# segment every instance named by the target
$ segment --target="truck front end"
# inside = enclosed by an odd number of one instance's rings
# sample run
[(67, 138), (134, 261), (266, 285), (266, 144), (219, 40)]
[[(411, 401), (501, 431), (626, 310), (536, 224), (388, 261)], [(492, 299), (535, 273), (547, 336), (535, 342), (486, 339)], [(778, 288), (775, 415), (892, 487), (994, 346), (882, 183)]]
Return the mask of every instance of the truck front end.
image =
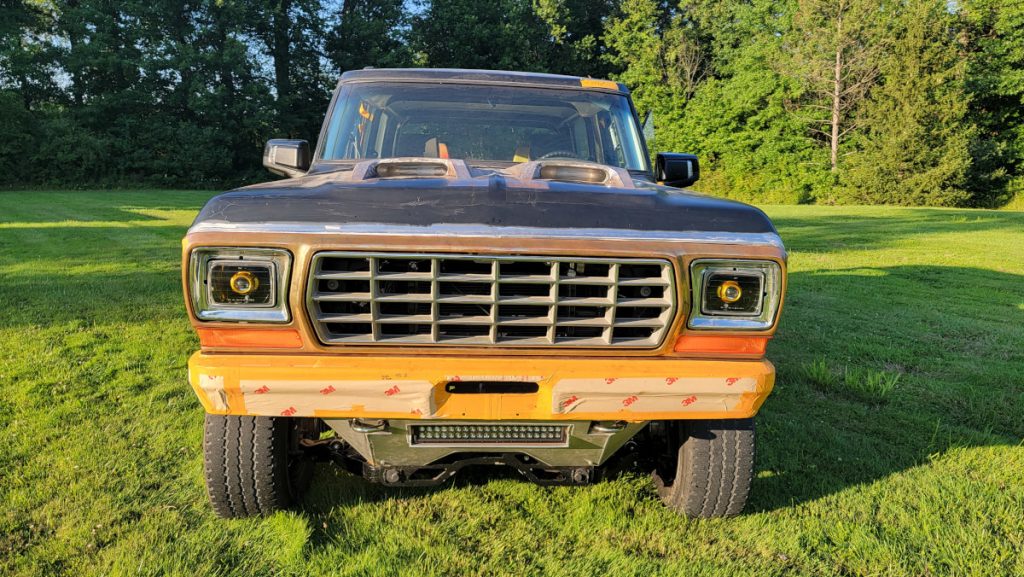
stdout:
[[(786, 253), (771, 223), (756, 208), (672, 190), (654, 183), (641, 149), (630, 158), (619, 122), (631, 122), (630, 135), (642, 145), (631, 108), (617, 122), (613, 98), (629, 101), (620, 85), (543, 86), (545, 78), (484, 79), (472, 75), (444, 80), (449, 93), (411, 78), (372, 74), (343, 79), (312, 166), (299, 166), (305, 174), (217, 197), (204, 209), (183, 241), (183, 280), (188, 310), (203, 347), (189, 361), (189, 380), (208, 414), (205, 447), (208, 489), (216, 511), (227, 517), (264, 513), (294, 502), (308, 478), (312, 459), (333, 459), (371, 480), (390, 485), (440, 484), (466, 465), (511, 465), (535, 483), (591, 483), (607, 460), (628, 444), (651, 462), (656, 487), (667, 504), (691, 516), (732, 515), (742, 509), (752, 474), (753, 418), (773, 387), (775, 370), (764, 354), (784, 300)], [(511, 139), (531, 143), (532, 151), (508, 144), (509, 159), (473, 161), (477, 123), (492, 123), (503, 102)], [(545, 154), (538, 138), (560, 112), (567, 133)], [(722, 474), (714, 486), (697, 478), (713, 469)], [(483, 101), (492, 108), (478, 120), (473, 105)], [(466, 94), (470, 86), (483, 87), (489, 96)]]

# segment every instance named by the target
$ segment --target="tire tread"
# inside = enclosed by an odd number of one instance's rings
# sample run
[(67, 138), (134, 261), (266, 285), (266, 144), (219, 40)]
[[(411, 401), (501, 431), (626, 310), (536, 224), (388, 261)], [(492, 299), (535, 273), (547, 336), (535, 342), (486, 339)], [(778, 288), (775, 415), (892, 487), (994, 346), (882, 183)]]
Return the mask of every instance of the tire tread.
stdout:
[(288, 460), (289, 456), (288, 438), (290, 425), (286, 419), (271, 417), (256, 417), (206, 414), (204, 426), (204, 474), (207, 491), (214, 513), (223, 518), (235, 518), (258, 515), (267, 515), (295, 503), (298, 491), (289, 482)]
[(741, 513), (747, 499), (752, 478), (755, 448), (755, 431), (753, 419), (721, 420), (694, 421), (681, 424), (682, 433), (677, 452), (675, 465), (676, 473), (672, 485), (664, 487), (660, 494), (667, 505), (689, 517), (702, 518), (735, 516)]

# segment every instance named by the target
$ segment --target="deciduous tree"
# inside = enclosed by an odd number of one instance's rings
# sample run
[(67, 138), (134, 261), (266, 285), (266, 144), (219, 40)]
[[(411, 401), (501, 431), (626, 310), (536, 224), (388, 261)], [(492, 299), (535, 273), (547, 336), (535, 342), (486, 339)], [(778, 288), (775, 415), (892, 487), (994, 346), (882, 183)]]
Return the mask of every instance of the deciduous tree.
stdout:
[(790, 31), (785, 40), (785, 53), (788, 57), (777, 62), (780, 72), (796, 79), (803, 90), (794, 107), (795, 112), (815, 138), (829, 149), (829, 169), (835, 174), (839, 169), (842, 142), (859, 127), (857, 113), (861, 104), (880, 78), (881, 56), (886, 52), (888, 40), (884, 28), (885, 4), (877, 0), (798, 0)]

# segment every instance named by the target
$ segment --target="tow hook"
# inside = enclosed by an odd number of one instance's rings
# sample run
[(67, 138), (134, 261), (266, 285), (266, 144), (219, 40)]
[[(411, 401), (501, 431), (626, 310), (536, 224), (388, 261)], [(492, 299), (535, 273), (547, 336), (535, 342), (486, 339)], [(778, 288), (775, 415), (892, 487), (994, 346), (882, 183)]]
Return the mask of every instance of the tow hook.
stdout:
[(590, 470), (586, 468), (575, 468), (572, 472), (572, 479), (573, 483), (581, 485), (589, 483), (590, 479)]
[(387, 421), (382, 419), (372, 419), (368, 420), (356, 419), (349, 420), (350, 428), (355, 432), (364, 434), (377, 432), (385, 430), (387, 427)]
[(385, 484), (392, 485), (399, 483), (401, 479), (400, 473), (397, 469), (393, 468), (386, 468), (383, 472), (382, 478)]

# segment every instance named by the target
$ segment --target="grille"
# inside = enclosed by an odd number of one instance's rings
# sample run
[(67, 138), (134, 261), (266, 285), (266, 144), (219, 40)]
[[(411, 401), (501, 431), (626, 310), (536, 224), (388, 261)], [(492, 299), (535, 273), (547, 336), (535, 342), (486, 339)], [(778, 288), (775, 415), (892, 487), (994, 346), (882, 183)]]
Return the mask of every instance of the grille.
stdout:
[(650, 259), (609, 259), (558, 257), (490, 257), (469, 255), (383, 254), (327, 252), (314, 255), (307, 293), (307, 307), (320, 340), (328, 344), (356, 344), (360, 343), (528, 346), (607, 346), (653, 348), (661, 343), (674, 315), (675, 297), (673, 270), (669, 261)]
[(567, 440), (565, 425), (550, 425), (505, 424), (501, 425), (411, 425), (411, 443), (415, 445), (436, 444), (491, 444), (564, 445)]

